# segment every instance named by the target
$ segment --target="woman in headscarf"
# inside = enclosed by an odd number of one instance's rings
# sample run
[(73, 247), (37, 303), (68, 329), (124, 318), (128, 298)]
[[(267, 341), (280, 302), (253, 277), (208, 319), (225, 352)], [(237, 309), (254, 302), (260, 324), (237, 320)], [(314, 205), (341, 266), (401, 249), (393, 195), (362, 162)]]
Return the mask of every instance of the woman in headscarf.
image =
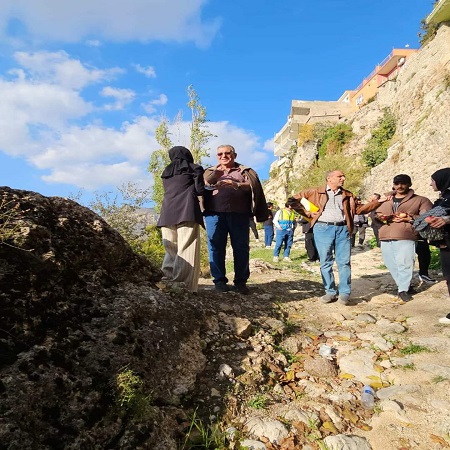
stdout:
[[(438, 242), (440, 250), (440, 255), (442, 271), (447, 284), (448, 291), (450, 297), (450, 168), (445, 168), (438, 170), (431, 175), (431, 182), (430, 184), (433, 189), (440, 192), (440, 197), (434, 204), (434, 206), (440, 206), (446, 209), (447, 215), (438, 217), (429, 217), (427, 221), (432, 228), (440, 228), (444, 230), (444, 239)], [(450, 324), (450, 313), (439, 319), (439, 323), (446, 324)]]
[(202, 166), (195, 164), (191, 153), (186, 147), (176, 146), (169, 150), (169, 157), (171, 162), (164, 170), (161, 176), (163, 181), (164, 193), (160, 217), (156, 226), (161, 227), (163, 243), (166, 253), (163, 261), (162, 270), (166, 278), (175, 282), (183, 282), (188, 290), (192, 292), (197, 292), (200, 272), (200, 225), (203, 226), (203, 218), (198, 197), (203, 195), (204, 188), (203, 171)]

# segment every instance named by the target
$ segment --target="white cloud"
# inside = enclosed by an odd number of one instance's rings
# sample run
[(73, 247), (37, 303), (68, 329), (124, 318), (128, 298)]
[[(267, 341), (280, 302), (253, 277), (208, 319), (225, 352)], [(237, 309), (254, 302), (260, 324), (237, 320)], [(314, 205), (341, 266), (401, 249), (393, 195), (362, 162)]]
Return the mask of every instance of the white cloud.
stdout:
[[(95, 190), (101, 186), (111, 185), (114, 186), (120, 186), (129, 181), (133, 181), (139, 184), (143, 184), (145, 174), (142, 172), (142, 168), (136, 165), (131, 164), (128, 162), (123, 162), (112, 164), (81, 164), (73, 165), (69, 167), (65, 166), (55, 168), (50, 175), (42, 176), (43, 180), (49, 183), (59, 183), (70, 184), (84, 189)], [(147, 177), (147, 185), (150, 185), (151, 180), (149, 174)]]
[(271, 137), (271, 139), (266, 140), (263, 145), (264, 150), (265, 150), (273, 154), (274, 150), (274, 141)]
[(146, 103), (143, 103), (142, 106), (147, 113), (149, 114), (153, 114), (157, 110), (156, 106), (163, 106), (167, 104), (168, 98), (165, 94), (160, 94), (159, 98), (158, 98)]
[(30, 80), (37, 82), (45, 82), (54, 84), (71, 89), (81, 89), (90, 84), (113, 78), (124, 70), (118, 68), (114, 68), (106, 70), (102, 70), (94, 68), (90, 68), (82, 64), (79, 60), (73, 59), (64, 51), (52, 52), (41, 51), (32, 53), (22, 52), (15, 52), (14, 59), (28, 72)]
[[(210, 157), (203, 159), (204, 167), (217, 164), (216, 150), (219, 145), (230, 144), (235, 148), (238, 155), (237, 160), (239, 163), (250, 166), (257, 170), (263, 168), (271, 158), (267, 152), (261, 150), (260, 138), (252, 132), (231, 124), (227, 121), (221, 122), (208, 122), (208, 130), (216, 137), (211, 137), (208, 144)], [(182, 145), (189, 148), (190, 144), (190, 122), (180, 122), (182, 123), (170, 125), (169, 130), (171, 134), (171, 139), (174, 145)]]
[(78, 42), (84, 38), (95, 36), (102, 39), (119, 42), (124, 41), (138, 41), (147, 42), (155, 40), (184, 42), (192, 41), (201, 46), (208, 45), (219, 29), (220, 24), (218, 19), (204, 20), (201, 15), (204, 6), (208, 0), (114, 0), (82, 0), (72, 1), (50, 0), (3, 0), (0, 4), (0, 33), (5, 35), (11, 20), (18, 21), (30, 37), (40, 39), (73, 42)]
[(87, 46), (92, 47), (100, 47), (102, 45), (100, 41), (98, 40), (87, 40), (86, 43)]
[(53, 139), (52, 135), (65, 127), (67, 120), (80, 118), (92, 111), (92, 105), (81, 98), (77, 92), (65, 89), (60, 86), (44, 83), (36, 84), (21, 79), (15, 82), (0, 80), (0, 130), (0, 149), (12, 155), (32, 154), (49, 139)]
[(116, 102), (112, 104), (105, 105), (105, 110), (122, 110), (125, 106), (133, 101), (135, 97), (135, 92), (130, 89), (126, 89), (114, 88), (107, 86), (101, 90), (100, 94), (105, 97), (110, 97), (115, 98)]
[(134, 66), (137, 72), (145, 75), (146, 77), (151, 78), (156, 78), (156, 72), (154, 68), (155, 67), (150, 66), (144, 67), (139, 64), (135, 64)]
[[(138, 117), (133, 123), (124, 123), (120, 130), (92, 125), (83, 128), (73, 127), (52, 143), (42, 147), (39, 153), (33, 156), (30, 160), (37, 168), (51, 172), (42, 178), (47, 182), (69, 183), (81, 188), (93, 190), (106, 185), (118, 186), (128, 181), (136, 182), (140, 184), (151, 183), (151, 179), (146, 169), (152, 151), (159, 148), (155, 138), (155, 130), (159, 123), (157, 119), (146, 117)], [(211, 157), (204, 159), (203, 163), (205, 167), (216, 163), (215, 151), (218, 145), (228, 143), (234, 145), (238, 154), (238, 161), (257, 170), (263, 168), (270, 156), (265, 152), (260, 150), (259, 138), (253, 133), (226, 122), (209, 122), (209, 130), (218, 136), (209, 141)], [(174, 145), (186, 145), (189, 149), (189, 121), (170, 125), (171, 138)]]
[[(99, 189), (105, 186), (117, 186), (129, 180), (144, 185), (151, 183), (151, 178), (146, 169), (152, 151), (159, 147), (154, 135), (160, 120), (154, 117), (139, 116), (116, 126), (107, 126), (89, 115), (102, 110), (93, 103), (101, 98), (88, 101), (82, 96), (84, 88), (90, 84), (103, 82), (117, 72), (89, 67), (64, 52), (46, 52), (28, 53), (20, 52), (15, 55), (20, 67), (13, 68), (8, 73), (9, 79), (0, 78), (0, 151), (25, 159), (34, 167), (46, 174), (41, 178), (48, 183), (72, 184), (78, 188)], [(215, 150), (218, 145), (228, 142), (236, 147), (239, 162), (249, 165), (257, 170), (265, 165), (269, 155), (261, 148), (260, 139), (252, 132), (226, 122), (208, 122), (209, 131), (218, 136), (210, 140), (212, 157), (203, 161), (205, 166), (216, 163)], [(120, 89), (107, 86), (100, 90), (101, 95), (115, 99), (115, 105), (123, 105), (134, 100), (138, 95), (131, 89)], [(190, 145), (190, 123), (186, 121), (170, 125), (171, 137), (174, 145)], [(167, 104), (168, 100), (166, 94), (161, 94), (146, 106), (155, 108)]]

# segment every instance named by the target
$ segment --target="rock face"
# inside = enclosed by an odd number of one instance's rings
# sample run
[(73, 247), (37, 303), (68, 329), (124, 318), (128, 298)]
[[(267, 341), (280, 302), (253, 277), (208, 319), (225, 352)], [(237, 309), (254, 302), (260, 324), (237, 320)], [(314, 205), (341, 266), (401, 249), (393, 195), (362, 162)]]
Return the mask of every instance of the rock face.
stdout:
[[(96, 214), (72, 201), (58, 197), (48, 198), (35, 193), (1, 187), (0, 192), (0, 304), (0, 440), (2, 448), (18, 449), (51, 448), (146, 448), (176, 449), (177, 416), (182, 412), (176, 408), (181, 398), (193, 385), (196, 375), (205, 365), (199, 334), (205, 321), (204, 314), (183, 295), (172, 296), (158, 291), (154, 285), (161, 273), (144, 258), (135, 254), (121, 236)], [(118, 401), (117, 374), (129, 369), (141, 381), (136, 384), (135, 396), (146, 400), (140, 403), (141, 412), (135, 411), (137, 402)], [(8, 237), (7, 230), (12, 230), (14, 236)]]
[[(435, 200), (436, 195), (429, 186), (431, 174), (438, 169), (449, 165), (450, 153), (450, 23), (444, 23), (440, 27), (435, 38), (408, 59), (406, 64), (396, 79), (386, 82), (380, 89), (375, 101), (364, 106), (358, 111), (342, 120), (351, 125), (355, 136), (344, 151), (345, 154), (359, 158), (379, 119), (383, 114), (383, 109), (389, 107), (397, 119), (397, 130), (385, 161), (371, 170), (361, 189), (364, 197), (374, 192), (386, 192), (391, 188), (393, 177), (399, 173), (408, 173), (412, 178), (414, 191)], [(318, 150), (309, 142), (298, 149), (292, 160), (293, 173), (289, 164), (281, 166), (276, 172), (276, 177), (270, 179), (265, 187), (268, 198), (282, 205), (290, 194), (285, 188), (288, 176), (301, 177), (314, 161)]]

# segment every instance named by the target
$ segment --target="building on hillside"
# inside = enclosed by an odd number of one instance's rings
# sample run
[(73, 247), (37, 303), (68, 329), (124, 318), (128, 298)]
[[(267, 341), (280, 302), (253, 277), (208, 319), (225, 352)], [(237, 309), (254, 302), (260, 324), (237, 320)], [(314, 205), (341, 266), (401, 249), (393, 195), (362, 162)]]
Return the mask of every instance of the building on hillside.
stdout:
[(356, 111), (376, 97), (378, 90), (385, 82), (395, 79), (409, 57), (418, 50), (407, 48), (403, 49), (395, 49), (366, 77), (355, 90), (346, 90), (337, 101), (310, 101), (292, 100), (291, 111), (286, 123), (274, 137), (274, 154), (279, 158), (276, 162), (277, 167), (285, 162), (285, 156), (293, 146), (297, 146), (300, 129), (302, 125), (320, 122), (338, 122), (344, 117)]
[(274, 154), (280, 158), (287, 154), (292, 146), (297, 144), (300, 127), (302, 125), (320, 122), (337, 122), (344, 116), (351, 112), (350, 105), (344, 102), (332, 101), (309, 101), (293, 100), (291, 106), (291, 111), (286, 123), (280, 131), (274, 136)]
[(450, 21), (450, 0), (438, 0), (435, 4), (432, 12), (427, 16), (426, 21), (427, 24), (438, 24), (444, 22)]
[(393, 49), (391, 53), (380, 63), (375, 68), (361, 83), (354, 91), (345, 91), (338, 101), (347, 102), (350, 104), (352, 111), (356, 111), (376, 96), (379, 88), (387, 81), (395, 79), (398, 75), (408, 58), (418, 50), (406, 48), (404, 49)]

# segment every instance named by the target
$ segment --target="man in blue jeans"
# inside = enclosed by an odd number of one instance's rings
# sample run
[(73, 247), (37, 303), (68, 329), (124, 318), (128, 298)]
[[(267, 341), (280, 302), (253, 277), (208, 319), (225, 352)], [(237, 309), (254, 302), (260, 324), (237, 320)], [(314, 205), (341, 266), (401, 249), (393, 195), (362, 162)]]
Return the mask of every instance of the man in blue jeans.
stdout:
[[(356, 196), (344, 188), (345, 176), (341, 170), (334, 170), (326, 173), (326, 186), (301, 191), (287, 201), (294, 209), (302, 215), (311, 218), (311, 225), (313, 229), (314, 241), (319, 255), (321, 274), (325, 290), (325, 294), (320, 299), (322, 303), (330, 303), (336, 300), (343, 305), (348, 305), (351, 292), (351, 236), (353, 229), (353, 222), (355, 214), (365, 214), (378, 208), (388, 198), (384, 197), (377, 200), (373, 200), (363, 205), (356, 205)], [(318, 208), (317, 212), (307, 211), (301, 203), (303, 197)], [(339, 276), (339, 290), (336, 285), (333, 270), (334, 259), (336, 260)]]
[(225, 260), (227, 240), (229, 235), (233, 251), (234, 263), (234, 290), (244, 295), (250, 293), (246, 284), (250, 275), (249, 264), (249, 219), (255, 216), (258, 223), (266, 220), (268, 216), (268, 209), (261, 184), (255, 171), (249, 167), (236, 163), (237, 153), (232, 145), (222, 145), (217, 148), (218, 165), (206, 169), (204, 176), (206, 187), (204, 194), (204, 218), (208, 241), (208, 247), (211, 273), (216, 290), (220, 292), (227, 292), (231, 290), (227, 283)]
[(296, 226), (295, 212), (287, 202), (284, 207), (277, 211), (274, 217), (273, 222), (275, 229), (275, 244), (273, 260), (274, 262), (278, 262), (281, 248), (284, 245), (283, 261), (288, 262), (292, 262), (290, 258), (290, 253), (293, 242), (295, 228)]

